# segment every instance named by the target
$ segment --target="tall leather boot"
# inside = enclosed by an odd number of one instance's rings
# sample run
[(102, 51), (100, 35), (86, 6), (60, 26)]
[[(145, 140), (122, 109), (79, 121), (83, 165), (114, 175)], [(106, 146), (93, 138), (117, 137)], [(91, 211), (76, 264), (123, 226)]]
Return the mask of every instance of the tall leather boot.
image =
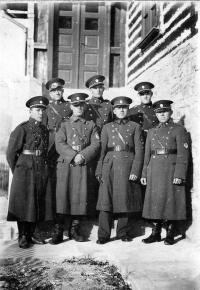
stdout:
[(69, 228), (69, 239), (71, 239), (72, 241), (72, 239), (78, 242), (84, 242), (85, 240), (84, 236), (80, 235), (79, 231), (80, 223), (80, 219), (73, 219), (73, 217), (70, 225)]
[(55, 214), (54, 217), (54, 235), (53, 233), (51, 243), (54, 244), (58, 244), (62, 242), (63, 240), (64, 224), (64, 215), (62, 214)]
[(142, 240), (143, 243), (148, 244), (156, 242), (160, 242), (161, 240), (161, 236), (162, 222), (159, 222), (155, 223), (154, 221), (151, 235), (147, 238)]
[(28, 230), (28, 242), (34, 244), (41, 244), (39, 245), (45, 244), (45, 241), (39, 238), (34, 235), (36, 227), (36, 223), (28, 222), (28, 226), (27, 224)]
[(17, 223), (18, 227), (19, 234), (18, 243), (20, 248), (24, 249), (29, 248), (29, 245), (27, 235), (28, 235), (27, 232), (27, 222), (18, 221)]
[(165, 245), (173, 245), (174, 243), (174, 223), (172, 221), (168, 221), (167, 224), (167, 229), (166, 227), (167, 235), (164, 242)]

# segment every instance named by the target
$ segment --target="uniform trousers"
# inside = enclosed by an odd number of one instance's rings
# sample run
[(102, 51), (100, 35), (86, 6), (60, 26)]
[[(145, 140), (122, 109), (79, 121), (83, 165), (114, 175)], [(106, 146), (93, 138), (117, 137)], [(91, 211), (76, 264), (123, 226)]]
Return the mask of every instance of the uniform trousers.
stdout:
[[(110, 239), (112, 223), (112, 218), (113, 214), (112, 212), (100, 211), (99, 218), (99, 219), (98, 238), (109, 239)], [(127, 237), (125, 236), (127, 236), (130, 229), (131, 229), (129, 216), (128, 213), (117, 213), (118, 221), (116, 233), (117, 238)]]

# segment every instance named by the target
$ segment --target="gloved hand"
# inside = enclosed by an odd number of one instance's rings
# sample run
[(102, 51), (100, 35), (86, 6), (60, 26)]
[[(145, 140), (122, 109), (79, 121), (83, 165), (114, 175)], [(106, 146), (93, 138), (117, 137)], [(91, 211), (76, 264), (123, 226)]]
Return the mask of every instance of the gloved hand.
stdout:
[(102, 178), (102, 176), (101, 175), (97, 175), (96, 178), (100, 185), (101, 184), (103, 183)]

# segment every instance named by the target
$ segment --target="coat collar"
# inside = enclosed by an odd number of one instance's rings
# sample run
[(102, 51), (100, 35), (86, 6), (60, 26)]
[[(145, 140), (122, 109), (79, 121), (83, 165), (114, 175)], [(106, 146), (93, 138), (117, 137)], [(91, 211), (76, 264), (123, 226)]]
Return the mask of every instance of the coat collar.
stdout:
[(104, 101), (103, 97), (98, 98), (94, 97), (92, 97), (91, 100), (92, 102), (97, 103), (102, 103)]
[(63, 96), (60, 100), (56, 101), (51, 98), (50, 99), (49, 103), (51, 104), (58, 105), (62, 104), (62, 103), (66, 102), (63, 98)]
[(79, 120), (83, 123), (87, 122), (86, 121), (84, 118), (80, 117), (75, 117), (73, 114), (70, 118), (71, 123), (76, 122)]
[(126, 118), (122, 119), (116, 119), (114, 122), (120, 125), (123, 124), (125, 124), (129, 122), (129, 118)]
[(152, 107), (152, 102), (151, 102), (147, 104), (145, 104), (141, 103), (140, 106), (140, 107), (144, 109), (148, 109)]
[(167, 122), (163, 123), (159, 123), (158, 128), (163, 127), (161, 126), (166, 127), (167, 127), (171, 125), (173, 123), (173, 119), (171, 117)]
[(41, 123), (41, 122), (36, 121), (36, 120), (30, 117), (29, 120), (30, 124), (36, 127), (39, 127)]

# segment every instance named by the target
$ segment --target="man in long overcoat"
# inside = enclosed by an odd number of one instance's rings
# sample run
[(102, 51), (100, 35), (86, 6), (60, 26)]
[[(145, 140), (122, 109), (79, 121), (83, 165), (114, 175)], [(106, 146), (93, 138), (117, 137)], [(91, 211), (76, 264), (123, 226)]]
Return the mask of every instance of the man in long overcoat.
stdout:
[(163, 221), (167, 221), (167, 235), (165, 241), (165, 245), (172, 245), (174, 242), (174, 221), (186, 219), (186, 199), (185, 186), (184, 182), (186, 178), (189, 154), (188, 147), (188, 138), (185, 128), (178, 124), (174, 123), (171, 117), (172, 113), (171, 104), (174, 102), (167, 100), (162, 100), (154, 103), (156, 114), (160, 123), (157, 127), (150, 130), (147, 136), (146, 144), (144, 165), (141, 182), (145, 185), (147, 184), (143, 212), (143, 218), (154, 220), (153, 225), (152, 233), (148, 238), (141, 240), (145, 243), (153, 243), (161, 240), (161, 230)]
[(100, 139), (97, 127), (93, 121), (86, 121), (84, 117), (84, 113), (86, 109), (85, 99), (89, 95), (81, 93), (77, 93), (68, 97), (71, 101), (71, 107), (73, 114), (69, 119), (62, 123), (60, 128), (56, 134), (55, 143), (56, 141), (56, 149), (60, 156), (58, 160), (57, 169), (56, 207), (58, 222), (55, 226), (57, 230), (56, 234), (53, 238), (53, 243), (60, 243), (63, 239), (64, 215), (71, 215), (71, 220), (69, 228), (69, 238), (81, 242), (85, 240), (84, 236), (80, 234), (80, 225), (81, 217), (87, 215), (88, 209), (90, 202), (88, 195), (90, 188), (89, 180), (91, 180), (90, 176), (92, 172), (91, 162), (95, 157), (97, 155), (100, 148)]
[(96, 175), (101, 182), (97, 207), (100, 212), (99, 217), (98, 244), (104, 244), (108, 242), (110, 238), (111, 230), (112, 213), (118, 214), (117, 238), (125, 242), (130, 241), (131, 240), (128, 234), (130, 227), (129, 213), (138, 212), (142, 210), (141, 190), (139, 180), (142, 170), (144, 154), (144, 144), (141, 126), (134, 122), (130, 121), (127, 117), (129, 105), (132, 101), (130, 98), (122, 96), (114, 98), (111, 102), (114, 107), (114, 113), (116, 116), (116, 120), (104, 126), (101, 135), (101, 154), (96, 171)]
[[(111, 104), (109, 100), (103, 98), (103, 94), (105, 89), (104, 83), (105, 77), (102, 75), (95, 75), (87, 80), (85, 84), (85, 85), (89, 90), (91, 97), (87, 102), (87, 109), (85, 112), (85, 116), (86, 120), (92, 120), (97, 126), (99, 130), (99, 132), (101, 132), (104, 125), (112, 121), (113, 121), (113, 109)], [(95, 178), (95, 172), (99, 156), (95, 156), (97, 157), (92, 161), (91, 166), (93, 166), (92, 173), (93, 171), (93, 175), (90, 181), (91, 185), (90, 187), (92, 191), (88, 193), (93, 197), (93, 201), (91, 205), (90, 214), (92, 216), (96, 215), (97, 213), (96, 209), (96, 205), (98, 197), (99, 183)]]
[[(43, 124), (48, 128), (49, 132), (49, 140), (48, 157), (50, 170), (51, 184), (52, 188), (53, 196), (55, 200), (54, 205), (56, 205), (56, 172), (57, 160), (59, 156), (56, 150), (55, 145), (55, 135), (59, 128), (60, 128), (61, 122), (69, 118), (72, 114), (69, 101), (65, 101), (63, 97), (65, 81), (60, 78), (51, 78), (46, 84), (46, 88), (49, 92), (49, 103), (43, 117)], [(57, 217), (54, 212), (54, 222), (57, 223)], [(53, 209), (56, 211), (56, 208)]]
[(25, 105), (30, 108), (30, 116), (29, 121), (24, 122), (17, 126), (11, 134), (6, 154), (9, 165), (13, 174), (9, 202), (7, 220), (10, 221), (17, 221), (19, 232), (19, 247), (24, 248), (28, 248), (30, 243), (42, 244), (45, 242), (34, 235), (35, 228), (38, 221), (53, 220), (52, 199), (52, 195), (49, 174), (47, 156), (49, 137), (49, 133), (45, 126), (41, 124), (43, 113), (48, 104), (48, 99), (44, 97), (33, 97)]

